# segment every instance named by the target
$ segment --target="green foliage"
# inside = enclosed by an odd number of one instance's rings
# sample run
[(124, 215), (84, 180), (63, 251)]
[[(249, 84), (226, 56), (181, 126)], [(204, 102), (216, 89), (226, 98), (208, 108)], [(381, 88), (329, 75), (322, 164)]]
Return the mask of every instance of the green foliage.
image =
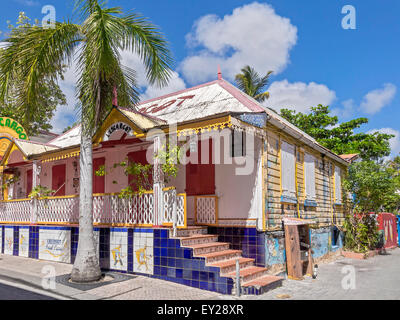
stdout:
[(265, 76), (261, 76), (257, 73), (255, 69), (249, 66), (245, 66), (245, 67), (241, 69), (241, 73), (237, 74), (235, 77), (235, 81), (238, 88), (259, 102), (262, 102), (269, 98), (269, 92), (263, 90), (267, 85), (269, 81), (269, 78), (273, 71), (269, 71)]
[(20, 171), (16, 171), (15, 173), (11, 175), (5, 174), (3, 177), (3, 189), (5, 189), (9, 187), (13, 184), (19, 181), (21, 177), (20, 176)]
[(344, 246), (347, 250), (361, 253), (365, 253), (370, 250), (376, 249), (378, 243), (379, 237), (379, 233), (375, 217), (369, 214), (364, 214), (360, 215), (356, 214), (354, 215), (347, 215), (343, 226), (344, 234)]
[(379, 212), (384, 209), (386, 211), (392, 212), (400, 206), (400, 195), (395, 192), (399, 189), (399, 183), (398, 170), (392, 167), (391, 162), (382, 164), (371, 161), (362, 161), (350, 165), (347, 176), (343, 183), (345, 190), (354, 195), (353, 210), (357, 212)]
[(305, 114), (287, 109), (281, 109), (281, 116), (317, 140), (321, 144), (337, 154), (360, 154), (360, 157), (365, 160), (378, 160), (390, 154), (390, 148), (389, 141), (394, 135), (384, 134), (377, 132), (372, 134), (362, 133), (355, 133), (354, 131), (363, 125), (368, 123), (368, 118), (359, 118), (338, 124), (338, 116), (330, 116), (330, 111), (328, 106), (319, 105), (316, 107), (312, 107), (310, 114)]
[(21, 113), (22, 119), (21, 124), (29, 128), (33, 118), (37, 115), (51, 85), (55, 85), (64, 72), (64, 67), (72, 65), (73, 60), (77, 61), (77, 96), (80, 102), (78, 106), (82, 119), (82, 131), (87, 135), (95, 130), (111, 108), (113, 95), (116, 90), (120, 105), (132, 106), (139, 101), (136, 83), (136, 75), (135, 71), (121, 64), (121, 51), (127, 50), (138, 55), (145, 66), (148, 81), (160, 87), (166, 85), (170, 77), (172, 60), (164, 37), (158, 28), (141, 16), (133, 13), (124, 14), (120, 8), (105, 8), (106, 2), (93, 0), (76, 0), (75, 5), (75, 12), (81, 23), (77, 24), (68, 21), (58, 22), (51, 28), (24, 23), (18, 28), (14, 28), (4, 41), (7, 45), (1, 50), (0, 61), (0, 102), (5, 105), (12, 103)]
[[(94, 173), (98, 176), (104, 176), (110, 173), (117, 168), (123, 168), (125, 175), (133, 177), (130, 184), (126, 187), (120, 190), (119, 197), (122, 198), (130, 197), (135, 193), (142, 194), (153, 189), (152, 174), (153, 174), (154, 166), (150, 164), (143, 165), (139, 163), (131, 162), (131, 164), (127, 158), (125, 160), (118, 163), (113, 164), (109, 171), (106, 170), (105, 166), (100, 166), (98, 170)], [(161, 164), (161, 168), (163, 172), (164, 183), (168, 183), (172, 177), (176, 177), (178, 173), (178, 166), (180, 162), (182, 151), (180, 147), (176, 146), (169, 148), (169, 146), (163, 146), (157, 155), (155, 156)]]
[[(23, 87), (29, 79), (27, 76), (28, 68), (28, 62), (20, 58), (14, 57), (14, 63), (20, 65), (27, 63), (26, 69), (18, 68), (10, 69), (7, 78), (2, 76), (3, 85), (2, 89), (8, 92), (8, 95), (2, 94), (0, 100), (2, 104), (0, 115), (4, 117), (10, 117), (16, 120), (23, 125), (29, 135), (36, 134), (41, 130), (47, 131), (52, 129), (50, 122), (58, 105), (66, 105), (66, 98), (59, 87), (57, 78), (44, 77), (41, 81), (41, 86), (37, 90), (37, 99), (28, 103), (22, 102), (20, 98), (23, 94)], [(36, 21), (32, 26), (29, 19), (22, 11), (15, 26), (10, 24), (8, 27), (10, 32), (9, 36), (13, 38), (19, 38), (23, 36), (24, 30), (30, 29), (35, 30), (39, 28)], [(9, 54), (8, 58), (12, 58), (12, 52), (7, 53), (7, 49), (0, 48), (0, 62)], [(61, 79), (64, 66), (60, 64), (55, 72)], [(26, 46), (27, 54), (32, 49)], [(33, 66), (30, 62), (29, 66)]]
[(56, 191), (40, 185), (39, 185), (32, 189), (32, 190), (30, 194), (29, 193), (29, 197), (33, 199), (46, 198), (52, 195), (52, 194)]

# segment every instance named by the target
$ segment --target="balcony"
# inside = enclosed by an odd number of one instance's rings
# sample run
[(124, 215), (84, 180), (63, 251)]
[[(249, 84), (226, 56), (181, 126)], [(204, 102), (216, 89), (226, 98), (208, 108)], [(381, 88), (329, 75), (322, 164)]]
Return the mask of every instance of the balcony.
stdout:
[[(140, 194), (136, 194), (128, 198), (122, 198), (117, 194), (93, 194), (93, 225), (122, 226), (133, 227), (176, 226), (179, 228), (185, 228), (187, 223), (186, 200), (186, 194), (177, 194), (175, 188), (165, 188), (162, 192), (162, 209), (157, 216), (154, 206), (154, 192), (150, 191)], [(53, 225), (74, 224), (78, 224), (79, 220), (79, 196), (71, 195), (73, 196), (51, 197), (36, 199), (24, 199), (0, 201), (0, 223)]]

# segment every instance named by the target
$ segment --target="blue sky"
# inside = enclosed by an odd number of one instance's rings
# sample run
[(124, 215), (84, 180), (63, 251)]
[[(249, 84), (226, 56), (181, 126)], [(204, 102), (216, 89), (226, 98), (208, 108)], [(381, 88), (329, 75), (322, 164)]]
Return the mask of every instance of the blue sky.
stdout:
[[(400, 2), (396, 0), (334, 0), (309, 0), (305, 1), (291, 0), (246, 1), (232, 0), (227, 1), (156, 0), (139, 1), (113, 0), (108, 2), (109, 6), (118, 6), (141, 13), (159, 26), (169, 41), (175, 60), (175, 75), (169, 87), (159, 90), (149, 87), (145, 78), (140, 75), (139, 82), (143, 90), (143, 98), (148, 98), (194, 85), (217, 78), (217, 65), (220, 64), (224, 78), (232, 82), (233, 76), (245, 63), (254, 66), (259, 73), (274, 70), (270, 85), (271, 98), (266, 104), (275, 108), (290, 107), (307, 113), (308, 107), (319, 103), (329, 104), (341, 121), (362, 116), (370, 119), (369, 124), (363, 127), (363, 131), (378, 130), (395, 134), (391, 142), (395, 153), (400, 152), (400, 125), (398, 119), (400, 115), (400, 78), (399, 74), (400, 66), (398, 55), (400, 48)], [(7, 20), (14, 22), (20, 11), (25, 11), (28, 17), (42, 19), (41, 9), (45, 5), (54, 5), (58, 21), (72, 16), (72, 1), (50, 0), (10, 0), (2, 5), (0, 29), (6, 31)], [(68, 98), (69, 106), (59, 108), (53, 122), (55, 131), (60, 131), (74, 120), (73, 101), (74, 74), (71, 70), (62, 84)], [(342, 29), (342, 8), (345, 4), (355, 7), (356, 30)], [(141, 67), (137, 58), (123, 52), (124, 63), (136, 68), (141, 74)]]

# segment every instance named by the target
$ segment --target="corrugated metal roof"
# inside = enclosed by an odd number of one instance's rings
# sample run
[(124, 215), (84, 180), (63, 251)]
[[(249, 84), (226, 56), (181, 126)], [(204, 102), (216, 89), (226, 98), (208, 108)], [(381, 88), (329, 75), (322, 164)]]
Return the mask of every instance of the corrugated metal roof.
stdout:
[[(269, 117), (268, 121), (290, 135), (344, 164), (349, 164), (343, 159), (318, 143), (316, 140), (274, 112), (264, 107), (251, 97), (244, 93), (228, 82), (221, 78), (217, 80), (187, 89), (142, 102), (136, 107), (137, 111), (126, 108), (119, 107), (118, 110), (145, 131), (155, 127), (176, 123), (181, 123), (200, 120), (213, 116), (232, 113), (256, 113), (265, 112)], [(66, 148), (80, 145), (80, 139), (81, 127), (78, 125), (54, 139), (49, 141), (48, 145), (60, 148)]]
[[(251, 108), (237, 97), (225, 86), (232, 86), (223, 80), (218, 80), (206, 84), (189, 89), (181, 91), (144, 102), (138, 105), (138, 110), (146, 114), (165, 120), (168, 124), (185, 122), (192, 120), (205, 118), (212, 115), (221, 114), (229, 112), (237, 113), (244, 112), (256, 112)], [(259, 113), (265, 109), (257, 105)]]
[(14, 141), (18, 148), (23, 152), (25, 156), (29, 157), (29, 156), (46, 152), (57, 150), (61, 149), (60, 148), (52, 145), (44, 144), (32, 141), (14, 139)]
[(62, 148), (66, 148), (72, 146), (80, 145), (81, 139), (81, 134), (80, 136), (81, 130), (81, 125), (79, 124), (74, 127), (63, 134), (60, 135), (56, 138), (48, 142), (48, 144), (56, 146)]

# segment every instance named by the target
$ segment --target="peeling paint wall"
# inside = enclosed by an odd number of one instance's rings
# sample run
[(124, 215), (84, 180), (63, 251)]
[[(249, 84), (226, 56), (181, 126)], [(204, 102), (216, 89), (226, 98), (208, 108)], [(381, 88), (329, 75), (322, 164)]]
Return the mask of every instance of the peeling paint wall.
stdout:
[[(311, 236), (311, 242), (314, 258), (320, 258), (332, 252), (335, 252), (343, 247), (343, 234), (333, 227), (327, 227), (329, 228), (312, 229), (310, 230)], [(269, 267), (277, 265), (283, 265), (286, 263), (285, 240), (284, 232), (279, 231), (277, 232), (272, 232), (266, 233), (266, 242), (265, 240), (266, 253), (265, 257), (266, 261), (266, 266)]]

